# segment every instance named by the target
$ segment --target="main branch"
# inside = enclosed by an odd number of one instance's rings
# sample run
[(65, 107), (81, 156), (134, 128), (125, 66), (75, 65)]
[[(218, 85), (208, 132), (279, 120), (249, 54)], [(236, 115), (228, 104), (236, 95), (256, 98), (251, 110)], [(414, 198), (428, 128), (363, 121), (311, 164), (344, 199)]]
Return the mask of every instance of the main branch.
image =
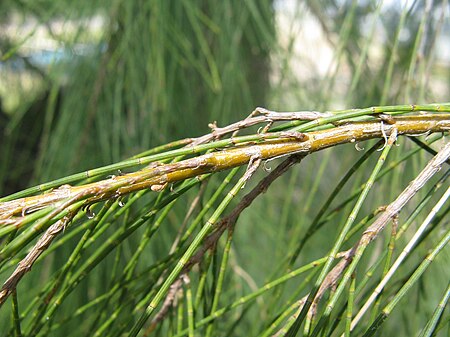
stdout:
[(174, 163), (166, 164), (155, 163), (139, 171), (109, 178), (98, 182), (79, 186), (64, 185), (50, 192), (26, 198), (0, 203), (0, 225), (12, 225), (20, 227), (24, 215), (48, 207), (57, 207), (59, 203), (72, 198), (73, 202), (83, 200), (90, 204), (113, 198), (118, 198), (130, 193), (149, 188), (157, 191), (169, 184), (207, 173), (220, 171), (247, 164), (252, 158), (259, 157), (262, 161), (297, 153), (304, 155), (341, 144), (348, 143), (355, 143), (371, 139), (387, 137), (395, 126), (399, 135), (416, 135), (435, 132), (444, 132), (450, 130), (450, 114), (432, 114), (403, 117), (393, 117), (388, 121), (354, 122), (324, 130), (301, 133), (293, 131), (280, 132), (275, 139), (271, 133), (259, 135), (259, 141), (248, 142)]

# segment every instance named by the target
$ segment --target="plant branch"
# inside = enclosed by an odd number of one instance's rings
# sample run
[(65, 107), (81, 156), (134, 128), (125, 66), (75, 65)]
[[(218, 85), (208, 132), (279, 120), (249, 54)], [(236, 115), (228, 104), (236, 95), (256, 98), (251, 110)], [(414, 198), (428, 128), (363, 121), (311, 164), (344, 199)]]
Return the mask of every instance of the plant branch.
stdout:
[(183, 269), (179, 277), (171, 286), (161, 308), (153, 320), (149, 329), (151, 331), (156, 328), (156, 325), (164, 319), (173, 303), (176, 298), (176, 294), (179, 292), (182, 285), (182, 280), (192, 268), (195, 265), (201, 262), (206, 252), (217, 247), (217, 243), (220, 238), (226, 229), (233, 229), (237, 220), (242, 212), (251, 205), (254, 200), (260, 195), (266, 192), (269, 187), (273, 182), (287, 171), (291, 167), (295, 164), (300, 162), (303, 156), (299, 155), (291, 155), (274, 169), (273, 171), (264, 178), (246, 195), (242, 199), (228, 215), (220, 220), (216, 225), (212, 233), (207, 236), (201, 248), (192, 256)]
[[(450, 157), (450, 143), (447, 143), (438, 153), (435, 157), (432, 158), (426, 166), (420, 173), (403, 191), (392, 203), (388, 205), (375, 221), (365, 230), (360, 239), (350, 250), (344, 253), (344, 258), (327, 274), (318, 292), (314, 298), (313, 305), (310, 309), (309, 315), (314, 315), (317, 303), (323, 295), (326, 290), (336, 285), (341, 275), (345, 272), (344, 279), (340, 283), (336, 292), (337, 293), (341, 292), (346, 283), (355, 269), (357, 264), (363, 253), (371, 241), (373, 241), (391, 220), (396, 217), (406, 204), (424, 185), (428, 181), (439, 171), (441, 167)], [(294, 315), (296, 320), (306, 302), (302, 298), (301, 305)], [(327, 307), (327, 310), (331, 310), (331, 307)]]
[(126, 194), (154, 186), (155, 191), (167, 184), (211, 172), (220, 171), (247, 164), (254, 155), (259, 156), (262, 160), (266, 160), (296, 153), (307, 154), (341, 144), (383, 137), (383, 132), (389, 133), (394, 126), (398, 131), (399, 135), (406, 134), (420, 134), (426, 132), (442, 132), (450, 130), (450, 115), (446, 114), (402, 117), (391, 118), (395, 124), (383, 124), (378, 121), (368, 122), (356, 122), (324, 130), (306, 133), (292, 132), (279, 132), (278, 138), (267, 140), (267, 138), (273, 138), (273, 134), (260, 134), (259, 137), (262, 142), (257, 144), (253, 142), (202, 155), (175, 163), (156, 165), (152, 165), (139, 171), (85, 185), (77, 186), (64, 185), (50, 192), (31, 197), (0, 203), (0, 224), (13, 224), (19, 228), (24, 217), (20, 216), (52, 205), (81, 192), (88, 203), (94, 203), (107, 199), (120, 197)]
[(24, 275), (31, 270), (34, 263), (39, 257), (44, 252), (59, 233), (64, 230), (67, 225), (76, 214), (71, 214), (64, 217), (49, 227), (41, 237), (25, 258), (20, 261), (17, 267), (7, 280), (4, 283), (0, 291), (0, 308), (6, 300), (16, 289), (17, 285)]

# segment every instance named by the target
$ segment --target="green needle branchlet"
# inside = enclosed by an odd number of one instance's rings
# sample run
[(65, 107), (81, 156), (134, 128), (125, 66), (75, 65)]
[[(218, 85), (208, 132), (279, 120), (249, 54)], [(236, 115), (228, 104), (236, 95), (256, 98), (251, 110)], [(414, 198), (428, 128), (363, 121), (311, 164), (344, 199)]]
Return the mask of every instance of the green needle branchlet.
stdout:
[[(424, 185), (431, 178), (439, 171), (442, 165), (450, 156), (450, 143), (447, 143), (422, 171), (407, 187), (386, 209), (374, 222), (371, 226), (365, 230), (360, 240), (352, 249), (352, 259), (334, 295), (329, 301), (324, 313), (324, 317), (329, 316), (339, 296), (342, 292), (360, 260), (365, 250), (371, 241), (375, 239), (384, 228), (390, 220), (394, 218), (406, 204)], [(320, 330), (322, 317), (311, 336), (315, 336)]]
[(214, 226), (220, 216), (227, 206), (255, 171), (262, 160), (257, 156), (250, 164), (246, 172), (234, 187), (230, 190), (225, 198), (220, 205), (202, 228), (177, 264), (145, 310), (130, 332), (130, 336), (136, 337), (139, 332), (147, 320), (166, 295), (170, 288), (195, 252), (207, 235)]
[(429, 253), (419, 266), (390, 302), (384, 308), (372, 324), (366, 331), (363, 336), (368, 337), (373, 336), (375, 333), (384, 322), (398, 303), (408, 292), (437, 256), (448, 243), (450, 240), (450, 229), (444, 235), (430, 254)]
[[(160, 327), (159, 323), (169, 316), (170, 308), (178, 306), (174, 321), (174, 334), (194, 336), (202, 326), (206, 335), (214, 335), (216, 326), (213, 321), (228, 311), (252, 300), (302, 272), (320, 264), (325, 264), (308, 296), (298, 300), (300, 293), (294, 292), (277, 319), (261, 335), (269, 335), (290, 315), (277, 334), (293, 336), (306, 319), (304, 333), (316, 335), (321, 331), (329, 332), (330, 314), (352, 275), (365, 248), (406, 203), (405, 195), (401, 194), (402, 204), (393, 203), (383, 211), (375, 211), (353, 226), (363, 203), (375, 182), (421, 149), (431, 153), (435, 151), (429, 145), (436, 137), (423, 142), (413, 137), (420, 135), (447, 132), (450, 128), (450, 105), (444, 104), (388, 106), (323, 112), (312, 111), (277, 112), (258, 107), (247, 119), (222, 127), (210, 123), (211, 133), (201, 137), (176, 141), (142, 153), (126, 161), (76, 174), (31, 188), (0, 199), (0, 266), (7, 273), (18, 263), (0, 290), (0, 307), (11, 294), (13, 306), (14, 327), (10, 333), (35, 335), (56, 329), (60, 324), (54, 321), (56, 312), (66, 298), (94, 268), (144, 224), (148, 225), (140, 242), (121, 271), (119, 249), (112, 269), (117, 280), (111, 280), (111, 295), (90, 304), (107, 306), (119, 299), (125, 300), (107, 316), (98, 314), (99, 324), (93, 322), (91, 332), (97, 335), (112, 332), (116, 318), (128, 310), (127, 317), (134, 319), (141, 315), (133, 326), (120, 325), (120, 332), (137, 336), (149, 318), (154, 315), (146, 333)], [(355, 191), (334, 209), (328, 206), (367, 158), (371, 158), (377, 146), (372, 147), (349, 172), (327, 200), (305, 236), (288, 253), (279, 271), (287, 269), (284, 274), (253, 293), (220, 309), (234, 227), (241, 213), (277, 179), (294, 164), (314, 152), (346, 143), (357, 143), (376, 138), (386, 145), (366, 184)], [(229, 174), (204, 204), (200, 194), (195, 203), (203, 203), (201, 210), (191, 222), (188, 215), (178, 230), (168, 256), (137, 276), (138, 262), (149, 242), (181, 198), (192, 187), (221, 171), (229, 170)], [(73, 239), (78, 234), (83, 234), (67, 263), (49, 282), (20, 315), (16, 291), (18, 283), (32, 267), (57, 248)], [(354, 199), (356, 203), (328, 256), (307, 267), (291, 270), (302, 248), (311, 235)], [(265, 177), (223, 218), (223, 213), (245, 185), (260, 164), (281, 157), (288, 158)], [(206, 259), (211, 260), (216, 275), (212, 300), (201, 310), (203, 317), (196, 318), (208, 286), (208, 263), (197, 283), (190, 281), (192, 267)], [(419, 145), (383, 170), (381, 168), (395, 140), (402, 135), (408, 136)], [(100, 239), (119, 218), (124, 219), (124, 226), (114, 232), (83, 262), (84, 251)], [(381, 213), (352, 249), (340, 253), (344, 243), (377, 214)], [(349, 293), (352, 300), (347, 309), (345, 332), (348, 336), (354, 325), (349, 324), (360, 286), (353, 280)], [(229, 234), (221, 264), (206, 252), (216, 250), (218, 241), (227, 230)], [(315, 325), (314, 319), (318, 302), (325, 292), (334, 289), (324, 312)], [(447, 145), (435, 156), (444, 160), (434, 166), (426, 178), (422, 173), (417, 177), (423, 185), (449, 157), (444, 155)], [(224, 198), (220, 199), (241, 167), (248, 165), (247, 170)], [(132, 206), (145, 197), (151, 197), (145, 208), (132, 215)], [(259, 125), (258, 133), (237, 136), (237, 132)], [(406, 188), (408, 199), (422, 186), (412, 182), (412, 189)], [(22, 328), (24, 317), (33, 312), (30, 323)], [(143, 276), (152, 280), (153, 284), (139, 285)], [(140, 293), (138, 300), (128, 297), (134, 292)], [(205, 223), (207, 212), (213, 213)], [(340, 262), (331, 268), (338, 257)], [(135, 171), (122, 174), (125, 169)], [(159, 192), (156, 198), (152, 192)]]

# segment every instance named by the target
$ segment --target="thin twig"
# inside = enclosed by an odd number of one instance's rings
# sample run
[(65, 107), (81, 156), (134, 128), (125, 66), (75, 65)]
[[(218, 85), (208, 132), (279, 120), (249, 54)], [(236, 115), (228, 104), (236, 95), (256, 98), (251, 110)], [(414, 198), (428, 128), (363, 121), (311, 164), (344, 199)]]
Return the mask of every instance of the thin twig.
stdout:
[[(343, 273), (351, 263), (356, 254), (361, 255), (370, 242), (374, 240), (378, 235), (392, 219), (396, 217), (406, 204), (424, 185), (428, 181), (438, 172), (443, 164), (447, 161), (450, 156), (450, 141), (440, 150), (436, 156), (432, 158), (426, 166), (420, 173), (404, 190), (392, 203), (388, 205), (385, 209), (368, 229), (365, 230), (360, 239), (349, 251), (345, 252), (342, 260), (328, 273), (317, 294), (314, 299), (314, 304), (310, 309), (309, 315), (313, 315), (317, 303), (323, 295), (326, 290), (337, 284), (339, 279)], [(310, 296), (308, 295), (302, 299), (302, 304), (297, 310), (293, 317), (297, 318), (304, 305), (304, 299)], [(347, 273), (353, 272), (353, 270), (347, 270)], [(279, 336), (279, 335), (280, 331), (273, 336)]]
[(306, 111), (288, 112), (278, 112), (269, 110), (258, 106), (250, 115), (249, 117), (243, 120), (224, 127), (218, 127), (216, 122), (210, 123), (209, 126), (212, 131), (211, 133), (194, 139), (192, 143), (187, 146), (193, 146), (209, 142), (219, 138), (227, 134), (235, 132), (262, 123), (268, 123), (270, 124), (276, 121), (287, 121), (292, 120), (309, 121), (321, 118), (334, 116), (329, 112)]
[(450, 186), (435, 206), (419, 228), (416, 231), (412, 239), (408, 243), (387, 273), (380, 282), (369, 298), (357, 314), (353, 320), (351, 324), (351, 330), (353, 330), (356, 325), (370, 306), (381, 292), (387, 283), (393, 275), (403, 261), (409, 253), (431, 221), (440, 209), (448, 199), (450, 194)]
[(75, 214), (72, 214), (61, 219), (48, 228), (25, 258), (20, 261), (17, 267), (7, 280), (4, 283), (0, 291), (0, 307), (2, 306), (10, 294), (14, 292), (18, 283), (25, 274), (30, 271), (34, 263), (39, 257), (44, 252), (59, 233), (64, 230)]
[[(252, 204), (253, 201), (260, 195), (266, 192), (271, 184), (291, 167), (302, 160), (303, 156), (297, 155), (292, 155), (284, 161), (274, 170), (264, 178), (246, 195), (242, 199), (230, 213), (216, 224), (213, 232), (207, 236), (201, 248), (191, 258), (185, 266), (177, 280), (172, 285), (161, 308), (158, 313), (152, 321), (151, 330), (153, 330), (157, 324), (164, 319), (175, 298), (178, 291), (182, 284), (181, 280), (185, 277), (192, 267), (202, 261), (204, 256), (207, 251), (216, 247), (218, 241), (226, 229), (230, 229), (234, 227), (238, 218), (243, 211)], [(252, 174), (251, 172), (247, 171), (246, 174)]]

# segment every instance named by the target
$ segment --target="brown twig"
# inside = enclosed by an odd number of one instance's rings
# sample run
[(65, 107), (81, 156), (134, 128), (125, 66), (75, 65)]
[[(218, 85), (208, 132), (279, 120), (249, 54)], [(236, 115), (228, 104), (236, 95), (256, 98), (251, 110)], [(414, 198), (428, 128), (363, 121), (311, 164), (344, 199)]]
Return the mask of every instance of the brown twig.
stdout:
[[(149, 329), (153, 330), (159, 322), (161, 322), (166, 316), (182, 284), (182, 280), (192, 268), (195, 265), (201, 262), (207, 251), (215, 249), (218, 241), (226, 229), (233, 229), (239, 216), (246, 208), (250, 206), (255, 199), (260, 195), (266, 192), (270, 185), (296, 163), (300, 162), (303, 157), (302, 155), (292, 155), (285, 160), (274, 170), (264, 178), (247, 194), (241, 200), (231, 212), (217, 223), (212, 233), (207, 236), (201, 248), (191, 258), (187, 263), (177, 280), (172, 285), (161, 308), (153, 320)], [(252, 172), (249, 173), (251, 176)]]
[(307, 121), (316, 120), (314, 119), (329, 117), (333, 115), (332, 113), (328, 112), (323, 113), (315, 111), (280, 112), (272, 111), (258, 106), (250, 115), (249, 117), (243, 120), (224, 127), (218, 127), (216, 122), (210, 123), (209, 126), (212, 131), (211, 133), (194, 139), (190, 146), (206, 143), (212, 141), (230, 133), (235, 133), (235, 132), (258, 124), (265, 123), (271, 124), (276, 121), (300, 120)]
[(71, 214), (66, 216), (50, 226), (27, 255), (19, 263), (14, 271), (4, 283), (0, 291), (0, 308), (6, 300), (16, 289), (18, 283), (25, 274), (30, 271), (34, 263), (47, 248), (60, 232), (64, 230), (67, 225), (73, 218), (76, 214)]
[[(330, 280), (324, 281), (314, 301), (317, 304), (326, 289), (329, 289), (331, 285), (336, 284), (339, 278), (350, 263), (357, 252), (361, 249), (365, 249), (371, 241), (373, 241), (391, 220), (395, 219), (406, 204), (424, 185), (430, 179), (439, 171), (443, 163), (445, 163), (450, 156), (450, 143), (447, 143), (438, 153), (426, 166), (416, 178), (410, 182), (410, 183), (396, 199), (390, 204), (386, 208), (373, 223), (365, 230), (360, 239), (352, 248), (344, 259), (329, 272)], [(310, 313), (312, 315), (316, 314), (312, 306)]]
[[(441, 167), (450, 157), (450, 141), (438, 152), (436, 156), (432, 158), (426, 166), (419, 174), (403, 191), (393, 202), (389, 204), (374, 222), (363, 233), (359, 241), (349, 250), (342, 254), (343, 259), (328, 273), (319, 289), (319, 290), (308, 313), (311, 318), (316, 314), (316, 308), (320, 300), (325, 292), (336, 285), (344, 272), (357, 254), (361, 255), (370, 242), (373, 241), (391, 220), (395, 219), (406, 204), (424, 185), (428, 181), (439, 171)], [(302, 309), (305, 302), (303, 301), (308, 295), (301, 299), (301, 304), (295, 313), (293, 317), (298, 315)], [(280, 331), (273, 336), (278, 336)]]

